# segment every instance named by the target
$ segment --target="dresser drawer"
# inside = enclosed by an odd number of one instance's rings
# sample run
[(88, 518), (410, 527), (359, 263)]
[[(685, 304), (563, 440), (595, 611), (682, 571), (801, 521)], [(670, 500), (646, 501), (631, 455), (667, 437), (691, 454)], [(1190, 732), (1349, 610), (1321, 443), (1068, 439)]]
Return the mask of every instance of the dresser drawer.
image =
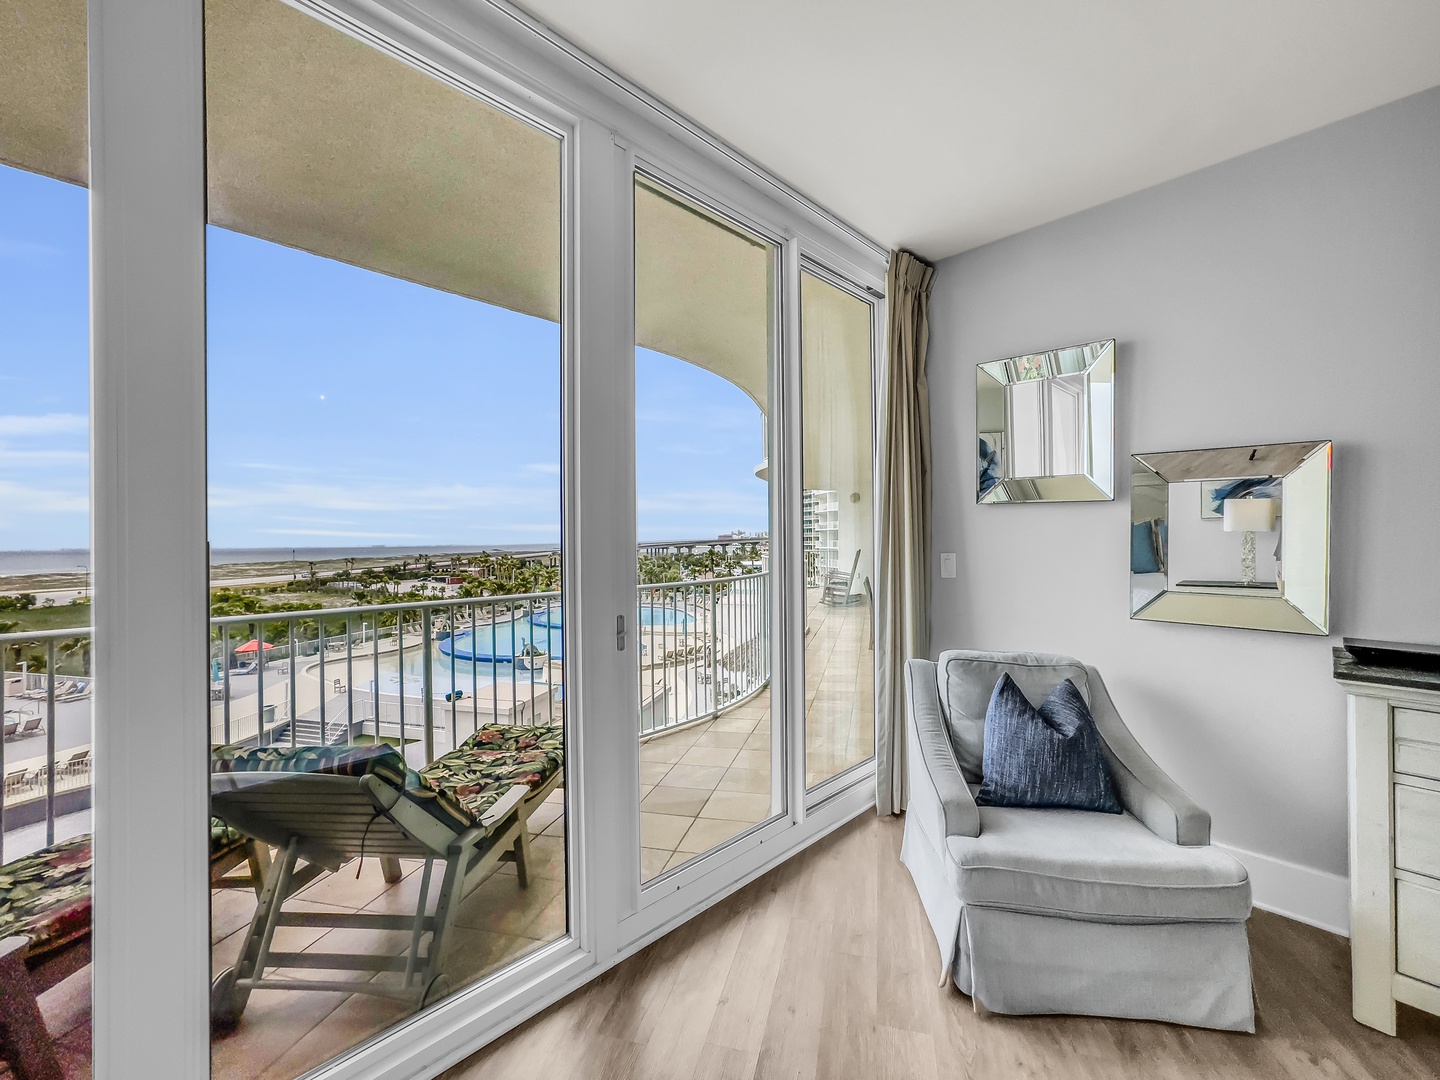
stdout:
[(1405, 881), (1396, 881), (1397, 925), (1396, 952), (1396, 971), (1432, 984), (1440, 985), (1440, 890), (1427, 888)]
[(1440, 879), (1440, 792), (1398, 783), (1394, 786), (1395, 832), (1395, 865), (1401, 869)]
[(1440, 714), (1405, 708), (1394, 708), (1394, 728), (1393, 768), (1396, 773), (1419, 776), (1440, 781)]

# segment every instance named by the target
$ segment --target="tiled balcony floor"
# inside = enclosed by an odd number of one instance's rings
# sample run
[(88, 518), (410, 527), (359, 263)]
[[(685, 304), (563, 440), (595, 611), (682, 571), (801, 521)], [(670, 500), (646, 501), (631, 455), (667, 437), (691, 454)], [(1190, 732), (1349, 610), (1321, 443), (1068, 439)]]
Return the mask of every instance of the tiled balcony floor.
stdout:
[[(770, 694), (768, 690), (715, 719), (647, 740), (640, 748), (642, 879), (649, 880), (748, 829), (771, 815)], [(820, 603), (821, 589), (809, 591), (806, 636), (806, 783), (809, 788), (871, 757), (874, 752), (873, 679), (869, 605), (830, 607)]]
[(713, 720), (650, 739), (640, 746), (642, 880), (648, 880), (769, 818), (771, 811), (770, 729), (769, 690)]
[(868, 603), (832, 608), (819, 603), (820, 589), (811, 589), (808, 594), (806, 638), (806, 780), (807, 789), (873, 756), (875, 748), (873, 647), (871, 643), (871, 613)]

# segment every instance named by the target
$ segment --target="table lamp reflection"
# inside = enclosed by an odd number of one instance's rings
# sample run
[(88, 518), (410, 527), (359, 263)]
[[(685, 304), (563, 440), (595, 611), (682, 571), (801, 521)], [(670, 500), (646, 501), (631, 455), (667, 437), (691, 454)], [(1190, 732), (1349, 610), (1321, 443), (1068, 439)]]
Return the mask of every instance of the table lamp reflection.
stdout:
[(1223, 527), (1225, 532), (1242, 532), (1242, 584), (1254, 585), (1256, 581), (1256, 532), (1269, 532), (1275, 529), (1279, 501), (1271, 498), (1235, 498), (1223, 500)]

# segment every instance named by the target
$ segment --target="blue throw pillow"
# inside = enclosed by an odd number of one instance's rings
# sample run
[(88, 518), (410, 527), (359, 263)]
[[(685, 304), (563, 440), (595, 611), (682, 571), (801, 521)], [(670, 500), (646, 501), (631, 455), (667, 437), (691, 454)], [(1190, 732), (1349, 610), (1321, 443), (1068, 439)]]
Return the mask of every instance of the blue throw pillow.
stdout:
[(1154, 524), (1149, 520), (1132, 523), (1131, 548), (1131, 572), (1137, 574), (1157, 573), (1162, 569), (1157, 557)]
[(1063, 680), (1037, 710), (1007, 673), (998, 680), (987, 709), (983, 754), (983, 780), (976, 802), (989, 806), (1074, 809), (1114, 813), (1123, 812), (1113, 786), (1097, 728), (1082, 695), (1070, 679)]

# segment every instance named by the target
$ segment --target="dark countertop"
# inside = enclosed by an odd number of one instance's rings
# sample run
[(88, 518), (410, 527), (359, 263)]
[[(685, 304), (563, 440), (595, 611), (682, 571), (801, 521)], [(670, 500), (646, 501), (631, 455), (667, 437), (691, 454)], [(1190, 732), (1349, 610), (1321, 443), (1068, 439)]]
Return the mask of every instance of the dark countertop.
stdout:
[(1440, 692), (1440, 672), (1410, 668), (1398, 665), (1390, 666), (1369, 665), (1360, 663), (1344, 647), (1335, 647), (1333, 651), (1333, 677), (1339, 680), (1433, 691)]

